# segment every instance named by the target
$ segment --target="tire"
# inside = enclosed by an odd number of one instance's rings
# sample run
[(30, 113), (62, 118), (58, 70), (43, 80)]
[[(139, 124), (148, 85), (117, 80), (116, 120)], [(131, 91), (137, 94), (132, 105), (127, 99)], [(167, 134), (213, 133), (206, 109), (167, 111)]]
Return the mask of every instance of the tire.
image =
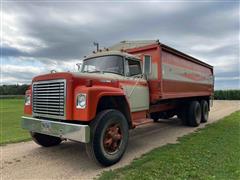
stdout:
[(31, 138), (32, 136), (33, 141), (39, 145), (43, 146), (44, 147), (49, 147), (58, 145), (63, 141), (60, 138), (56, 137), (43, 134), (32, 132), (30, 132)]
[(189, 126), (195, 127), (199, 126), (199, 125), (201, 122), (201, 107), (199, 102), (197, 101), (193, 101), (191, 102), (190, 102), (187, 115)]
[(209, 106), (206, 100), (202, 100), (200, 104), (201, 106), (201, 122), (204, 123), (208, 121), (209, 111)]
[(185, 107), (183, 108), (182, 108), (177, 112), (177, 116), (181, 121), (183, 125), (189, 125), (189, 124), (187, 116), (187, 108)]
[(90, 143), (86, 144), (86, 151), (89, 157), (94, 160), (98, 163), (104, 166), (109, 166), (114, 164), (118, 162), (122, 157), (126, 149), (128, 143), (129, 129), (127, 120), (121, 112), (116, 110), (111, 109), (109, 110), (105, 110), (99, 113), (91, 125), (91, 136)]

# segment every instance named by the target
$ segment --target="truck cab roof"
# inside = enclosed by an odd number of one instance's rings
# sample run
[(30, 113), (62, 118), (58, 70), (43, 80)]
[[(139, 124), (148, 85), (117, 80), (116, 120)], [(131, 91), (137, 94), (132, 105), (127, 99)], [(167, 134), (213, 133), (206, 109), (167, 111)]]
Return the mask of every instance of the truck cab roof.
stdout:
[(98, 57), (105, 56), (109, 56), (114, 55), (121, 56), (132, 59), (139, 60), (141, 59), (137, 56), (135, 56), (131, 54), (118, 50), (102, 50), (91, 54), (87, 56), (84, 60), (93, 58)]

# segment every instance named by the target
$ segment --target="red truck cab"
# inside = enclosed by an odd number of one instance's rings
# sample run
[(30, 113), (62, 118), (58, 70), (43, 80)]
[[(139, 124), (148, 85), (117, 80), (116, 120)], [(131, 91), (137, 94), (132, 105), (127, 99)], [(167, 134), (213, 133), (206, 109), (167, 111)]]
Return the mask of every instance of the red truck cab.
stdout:
[(60, 144), (65, 139), (86, 143), (86, 148), (88, 155), (101, 164), (106, 166), (111, 165), (119, 161), (123, 155), (127, 146), (129, 130), (134, 128), (139, 125), (153, 121), (157, 121), (162, 118), (170, 118), (176, 115), (182, 120), (183, 124), (191, 126), (197, 126), (202, 122), (206, 122), (208, 118), (208, 114), (210, 107), (210, 100), (213, 93), (213, 67), (194, 58), (162, 44), (158, 41), (124, 41), (107, 49), (92, 54), (84, 59), (80, 72), (72, 73), (68, 72), (54, 73), (42, 75), (33, 78), (30, 88), (26, 93), (25, 104), (25, 112), (28, 116), (22, 117), (22, 127), (29, 131), (34, 141), (39, 144), (46, 147)]

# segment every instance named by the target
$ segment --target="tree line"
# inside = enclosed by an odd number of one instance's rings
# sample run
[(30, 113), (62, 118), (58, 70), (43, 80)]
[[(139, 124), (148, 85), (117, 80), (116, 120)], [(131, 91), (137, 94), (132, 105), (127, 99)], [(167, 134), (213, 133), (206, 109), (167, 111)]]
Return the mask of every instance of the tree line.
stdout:
[[(0, 86), (0, 95), (25, 95), (25, 91), (28, 89), (29, 85), (25, 84), (21, 85), (4, 85)], [(240, 100), (240, 90), (215, 90), (214, 93), (214, 99), (219, 100)]]
[(240, 90), (215, 90), (214, 93), (214, 99), (219, 100), (240, 100)]
[(1, 85), (0, 88), (0, 95), (25, 95), (25, 91), (28, 89), (29, 85), (25, 84), (21, 85), (16, 84), (18, 85)]

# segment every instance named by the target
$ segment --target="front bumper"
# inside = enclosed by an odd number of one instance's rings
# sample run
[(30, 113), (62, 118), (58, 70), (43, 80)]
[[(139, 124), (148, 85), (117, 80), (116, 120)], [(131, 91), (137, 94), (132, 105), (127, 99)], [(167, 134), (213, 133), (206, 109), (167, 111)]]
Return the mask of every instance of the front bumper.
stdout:
[(51, 121), (46, 119), (41, 119), (30, 117), (28, 117), (22, 116), (22, 128), (26, 129), (32, 132), (35, 132), (52, 136), (59, 137), (63, 139), (67, 139), (85, 143), (88, 143), (90, 140), (90, 127), (87, 125), (83, 125), (68, 123), (59, 122), (55, 121)]

